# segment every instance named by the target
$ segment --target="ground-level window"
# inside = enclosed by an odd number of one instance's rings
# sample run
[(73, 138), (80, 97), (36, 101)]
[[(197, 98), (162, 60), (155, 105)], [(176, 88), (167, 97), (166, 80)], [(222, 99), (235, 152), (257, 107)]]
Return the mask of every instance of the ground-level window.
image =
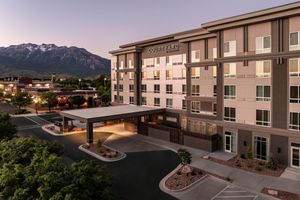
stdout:
[(289, 129), (300, 130), (300, 113), (294, 112), (290, 112), (289, 128)]
[(300, 168), (300, 144), (296, 143), (291, 143), (291, 167)]
[(198, 120), (195, 120), (191, 119), (189, 120), (188, 121), (188, 127), (189, 131), (196, 133), (205, 134), (206, 132), (206, 127), (205, 123)]
[(142, 97), (142, 103), (141, 101), (142, 105), (147, 105), (147, 98), (146, 97)]
[(236, 137), (236, 133), (231, 132), (227, 131), (225, 131), (224, 136), (225, 137), (224, 140), (224, 150), (225, 152), (236, 153), (237, 151)]
[(267, 138), (259, 136), (255, 136), (254, 139), (254, 157), (257, 159), (263, 160), (267, 160)]
[(123, 96), (119, 96), (119, 103), (123, 103)]

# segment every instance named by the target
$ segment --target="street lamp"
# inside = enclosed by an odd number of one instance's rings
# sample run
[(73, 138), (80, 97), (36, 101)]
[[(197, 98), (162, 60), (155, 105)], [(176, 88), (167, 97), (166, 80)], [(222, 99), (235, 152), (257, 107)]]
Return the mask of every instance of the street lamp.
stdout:
[(34, 99), (35, 106), (35, 110), (37, 115), (38, 115), (38, 110), (37, 106), (38, 102), (39, 102), (37, 98)]
[(104, 81), (104, 86), (106, 89), (106, 82), (107, 78), (105, 76)]

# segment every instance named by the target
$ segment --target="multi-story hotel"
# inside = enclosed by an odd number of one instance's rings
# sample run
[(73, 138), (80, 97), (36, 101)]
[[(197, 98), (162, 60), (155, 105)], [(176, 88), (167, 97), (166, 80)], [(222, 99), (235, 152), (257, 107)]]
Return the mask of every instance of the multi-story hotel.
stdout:
[(300, 168), (300, 2), (294, 3), (237, 16), (206, 23), (196, 29), (123, 45), (117, 50), (109, 52), (113, 55), (112, 62), (112, 100), (117, 103), (142, 105), (166, 108), (165, 113), (141, 118), (138, 124), (138, 133), (209, 151), (221, 150), (232, 153), (245, 154), (251, 151), (256, 159), (267, 160), (272, 157), (291, 167)]

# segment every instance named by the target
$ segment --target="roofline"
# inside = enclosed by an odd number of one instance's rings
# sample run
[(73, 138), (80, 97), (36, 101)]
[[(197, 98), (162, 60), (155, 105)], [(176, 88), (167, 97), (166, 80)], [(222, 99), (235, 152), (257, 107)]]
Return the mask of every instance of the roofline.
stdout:
[(225, 24), (243, 20), (251, 18), (259, 17), (261, 16), (268, 15), (276, 13), (290, 10), (295, 9), (298, 7), (300, 7), (300, 1), (296, 1), (298, 2), (295, 2), (287, 4), (274, 7), (260, 10), (243, 14), (225, 18), (209, 22), (201, 24), (203, 28), (207, 28), (211, 27)]

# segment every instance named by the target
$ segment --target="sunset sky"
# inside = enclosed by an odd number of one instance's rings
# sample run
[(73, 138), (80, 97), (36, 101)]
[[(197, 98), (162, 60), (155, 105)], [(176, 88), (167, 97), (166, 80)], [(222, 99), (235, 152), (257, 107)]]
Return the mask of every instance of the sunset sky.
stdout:
[(288, 3), (295, 2), (294, 0), (147, 0), (47, 0), (0, 0), (0, 46), (8, 46), (13, 44), (28, 43), (53, 43), (60, 46), (76, 46), (84, 48), (98, 55), (110, 58), (108, 51), (115, 49), (121, 44), (163, 35), (195, 28), (199, 27), (202, 23), (222, 18)]

